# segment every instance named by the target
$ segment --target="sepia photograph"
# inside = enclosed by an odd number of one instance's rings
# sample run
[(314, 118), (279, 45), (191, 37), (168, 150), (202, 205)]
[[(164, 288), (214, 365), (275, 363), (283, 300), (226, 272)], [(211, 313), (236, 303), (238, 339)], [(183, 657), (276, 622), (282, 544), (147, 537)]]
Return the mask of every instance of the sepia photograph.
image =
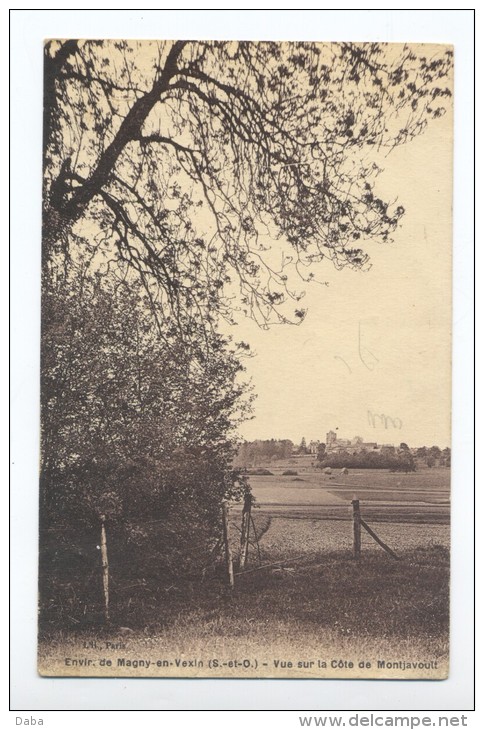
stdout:
[(38, 672), (50, 677), (129, 677), (323, 679), (447, 679), (449, 672), (452, 278), (453, 47), (431, 43), (97, 39), (51, 38), (44, 42), (39, 544)]

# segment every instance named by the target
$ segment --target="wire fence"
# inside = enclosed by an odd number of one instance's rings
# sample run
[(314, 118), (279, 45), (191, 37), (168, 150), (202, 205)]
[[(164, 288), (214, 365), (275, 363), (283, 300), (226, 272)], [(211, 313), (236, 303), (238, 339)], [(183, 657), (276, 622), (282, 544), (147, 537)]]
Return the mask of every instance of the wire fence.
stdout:
[[(161, 518), (144, 520), (116, 520), (112, 524), (102, 515), (98, 526), (82, 530), (71, 524), (43, 526), (41, 530), (40, 582), (46, 595), (54, 595), (44, 607), (44, 612), (60, 610), (70, 621), (80, 623), (88, 611), (101, 616), (105, 623), (110, 622), (113, 599), (129, 607), (133, 594), (139, 600), (144, 597), (149, 602), (161, 594), (176, 593), (182, 582), (216, 580), (232, 591), (237, 583), (247, 577), (265, 570), (307, 570), (323, 552), (321, 548), (296, 553), (289, 547), (286, 555), (264, 561), (261, 540), (271, 527), (272, 517), (261, 512), (254, 519), (252, 498), (245, 500), (242, 510), (231, 510), (227, 502), (222, 507), (220, 535), (199, 533), (194, 525), (184, 524), (184, 533), (181, 537), (176, 526)], [(392, 547), (383, 541), (362, 517), (359, 500), (353, 500), (346, 522), (352, 523), (353, 539), (352, 554), (356, 561), (361, 560), (362, 550), (374, 542), (395, 560), (400, 559)], [(130, 544), (129, 534), (133, 532), (143, 538)]]

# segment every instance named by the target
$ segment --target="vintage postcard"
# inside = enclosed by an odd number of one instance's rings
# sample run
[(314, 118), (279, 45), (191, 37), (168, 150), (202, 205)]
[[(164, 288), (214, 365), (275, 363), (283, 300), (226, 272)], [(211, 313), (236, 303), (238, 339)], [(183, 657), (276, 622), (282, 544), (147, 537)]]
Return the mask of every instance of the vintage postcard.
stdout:
[(67, 39), (46, 40), (44, 52), (40, 537), (38, 670), (44, 676), (127, 677), (443, 679), (448, 676), (451, 422), (451, 296), (453, 51), (449, 46), (417, 44)]

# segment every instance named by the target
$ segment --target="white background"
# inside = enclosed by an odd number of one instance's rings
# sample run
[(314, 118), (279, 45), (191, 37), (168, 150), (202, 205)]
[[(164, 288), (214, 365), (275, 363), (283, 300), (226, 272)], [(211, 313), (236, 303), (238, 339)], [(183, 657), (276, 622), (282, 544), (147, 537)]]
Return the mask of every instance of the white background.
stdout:
[[(316, 714), (339, 710), (366, 711), (439, 711), (469, 712), (473, 705), (473, 580), (472, 367), (473, 125), (473, 15), (471, 11), (441, 10), (185, 10), (180, 6), (175, 10), (14, 10), (11, 16), (11, 97), (12, 105), (11, 256), (12, 282), (11, 481), (12, 604), (11, 709), (7, 725), (14, 726), (16, 716), (44, 717), (44, 726), (55, 727), (113, 724), (129, 727), (133, 722), (183, 724), (192, 721), (217, 727), (227, 722), (223, 713), (201, 715), (178, 713), (153, 718), (144, 713), (140, 721), (132, 712), (107, 717), (105, 713), (49, 713), (45, 710), (297, 710), (297, 714), (272, 715), (257, 712), (242, 720), (231, 714), (229, 721), (237, 727), (248, 722), (258, 727), (270, 721), (284, 727), (299, 727), (298, 715), (305, 711)], [(203, 680), (47, 679), (36, 675), (37, 489), (38, 471), (40, 276), (42, 41), (46, 37), (193, 38), (217, 38), (336, 41), (347, 40), (405, 41), (447, 43), (455, 45), (455, 127), (453, 379), (452, 591), (451, 676), (443, 682), (300, 680)]]

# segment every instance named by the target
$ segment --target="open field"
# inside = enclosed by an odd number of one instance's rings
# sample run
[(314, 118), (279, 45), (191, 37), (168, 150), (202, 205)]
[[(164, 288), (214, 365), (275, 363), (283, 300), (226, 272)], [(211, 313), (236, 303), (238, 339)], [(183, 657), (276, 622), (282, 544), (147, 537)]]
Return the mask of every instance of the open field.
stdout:
[(445, 525), (449, 523), (450, 513), (450, 468), (423, 469), (413, 473), (390, 473), (386, 470), (356, 470), (344, 475), (334, 469), (331, 477), (311, 467), (307, 460), (292, 468), (299, 473), (295, 476), (282, 476), (285, 467), (269, 466), (272, 476), (250, 476), (250, 483), (258, 504), (262, 511), (275, 517), (311, 519), (347, 520), (352, 499), (359, 498), (363, 516), (371, 521)]
[[(334, 550), (346, 551), (346, 555), (351, 555), (353, 547), (353, 528), (349, 513), (346, 525), (339, 520), (317, 520), (301, 518), (297, 519), (271, 516), (269, 527), (260, 540), (260, 548), (263, 562), (316, 553), (325, 553)], [(419, 547), (431, 547), (436, 545), (449, 546), (450, 534), (448, 525), (432, 525), (380, 522), (376, 530), (379, 537), (399, 555), (406, 550)], [(362, 550), (365, 554), (369, 551), (378, 552), (383, 551), (366, 532), (362, 530)], [(262, 516), (255, 512), (256, 526)], [(255, 552), (251, 553), (255, 561)]]

